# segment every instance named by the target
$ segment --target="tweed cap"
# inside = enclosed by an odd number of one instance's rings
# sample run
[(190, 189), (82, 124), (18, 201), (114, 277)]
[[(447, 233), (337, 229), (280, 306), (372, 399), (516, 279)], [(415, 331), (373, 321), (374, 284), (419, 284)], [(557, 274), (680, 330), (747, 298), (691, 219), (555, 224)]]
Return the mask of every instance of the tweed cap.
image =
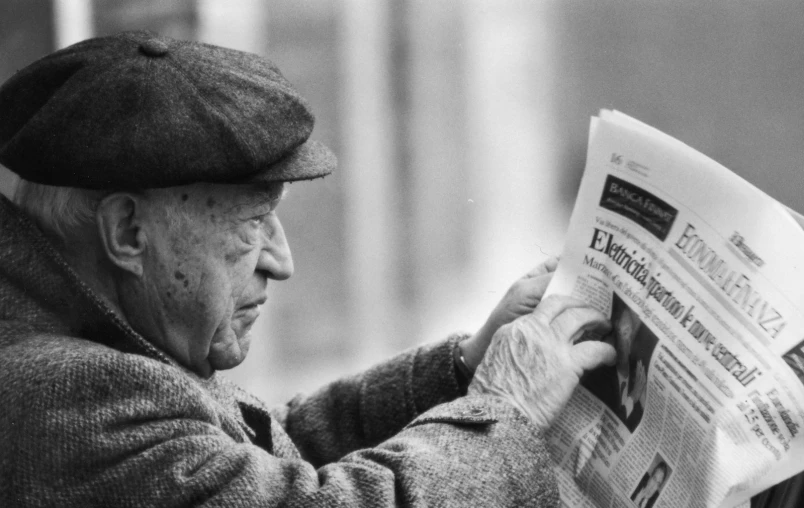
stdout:
[(86, 40), (42, 58), (18, 72), (0, 87), (0, 162), (26, 180), (49, 185), (102, 189), (135, 189), (173, 186), (199, 182), (286, 181), (316, 178), (330, 173), (335, 167), (335, 156), (322, 144), (308, 140), (315, 120), (306, 102), (271, 62), (253, 54), (196, 42), (176, 40), (141, 30)]

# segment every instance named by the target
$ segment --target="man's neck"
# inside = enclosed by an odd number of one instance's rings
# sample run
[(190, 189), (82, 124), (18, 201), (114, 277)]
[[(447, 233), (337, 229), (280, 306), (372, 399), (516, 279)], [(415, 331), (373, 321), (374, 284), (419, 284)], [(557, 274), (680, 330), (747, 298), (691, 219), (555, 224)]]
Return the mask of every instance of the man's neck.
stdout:
[(49, 240), (54, 243), (56, 248), (64, 257), (67, 263), (77, 275), (80, 280), (90, 288), (93, 293), (97, 296), (120, 317), (124, 317), (119, 304), (116, 292), (116, 287), (109, 263), (105, 261), (101, 247), (95, 235), (94, 228), (88, 227), (72, 234), (70, 240), (66, 241), (48, 236)]

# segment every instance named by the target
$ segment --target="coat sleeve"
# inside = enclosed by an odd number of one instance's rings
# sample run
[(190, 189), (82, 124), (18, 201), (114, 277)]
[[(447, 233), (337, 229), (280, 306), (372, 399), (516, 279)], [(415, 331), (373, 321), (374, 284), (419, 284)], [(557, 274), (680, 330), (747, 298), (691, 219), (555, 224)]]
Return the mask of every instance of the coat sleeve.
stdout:
[(337, 381), (308, 396), (298, 396), (285, 406), (272, 411), (273, 416), (281, 423), (305, 459), (318, 466), (337, 460), (349, 452), (362, 448), (374, 446), (396, 434), (416, 417), (439, 404), (456, 399), (462, 391), (458, 384), (454, 364), (453, 349), (463, 336), (455, 335), (444, 341), (410, 350), (372, 368), (362, 374)]
[(482, 506), (496, 507), (558, 506), (557, 490), (542, 436), (511, 405), (493, 397), (463, 397), (424, 412), (390, 438), (374, 447), (357, 450), (318, 469), (307, 460), (278, 458), (245, 439), (239, 440), (225, 428), (221, 409), (200, 385), (171, 365), (106, 349), (76, 353), (66, 350), (27, 365), (26, 384), (15, 384), (12, 398), (5, 398), (8, 410), (0, 439), (4, 452), (0, 506), (149, 506), (172, 507), (208, 506), (235, 507), (430, 507)]

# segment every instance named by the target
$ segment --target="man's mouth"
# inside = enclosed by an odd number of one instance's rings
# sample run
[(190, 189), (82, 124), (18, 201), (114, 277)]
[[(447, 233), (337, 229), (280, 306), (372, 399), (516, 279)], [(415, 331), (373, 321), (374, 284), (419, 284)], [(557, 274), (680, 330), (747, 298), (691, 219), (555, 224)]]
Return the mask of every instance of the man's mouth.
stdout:
[(268, 297), (262, 296), (258, 298), (250, 301), (244, 305), (240, 306), (238, 310), (248, 310), (261, 307), (266, 301)]
[(266, 301), (266, 296), (263, 296), (249, 301), (245, 304), (238, 307), (234, 313), (233, 317), (238, 318), (248, 325), (252, 324), (259, 316), (260, 312), (260, 308)]
[(239, 321), (243, 325), (247, 327), (251, 326), (256, 320), (259, 316), (260, 312), (260, 307), (256, 304), (252, 304), (246, 306), (240, 307), (234, 314), (233, 318)]
[(253, 304), (251, 305), (244, 306), (237, 310), (240, 312), (244, 312), (259, 311), (259, 306)]

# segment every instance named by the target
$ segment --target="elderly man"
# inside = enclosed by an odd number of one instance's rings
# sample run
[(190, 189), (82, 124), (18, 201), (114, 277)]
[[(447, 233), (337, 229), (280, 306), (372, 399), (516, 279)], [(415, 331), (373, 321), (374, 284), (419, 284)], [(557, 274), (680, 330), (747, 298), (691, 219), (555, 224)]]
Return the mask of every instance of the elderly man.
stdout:
[(542, 435), (565, 403), (583, 371), (614, 360), (613, 348), (603, 343), (573, 344), (585, 328), (608, 325), (603, 315), (568, 298), (552, 297), (539, 302), (555, 262), (542, 266), (517, 283), (478, 333), (424, 346), (272, 411), (215, 373), (241, 363), (249, 349), (249, 330), (265, 300), (268, 279), (285, 280), (293, 273), (292, 257), (276, 212), (287, 182), (321, 177), (331, 172), (335, 160), (324, 146), (309, 140), (314, 120), (305, 102), (272, 64), (252, 54), (137, 31), (85, 41), (41, 59), (16, 74), (0, 88), (0, 161), (23, 179), (14, 204), (2, 199), (0, 219), (0, 497), (1, 506), (545, 506), (557, 504), (557, 490)]

